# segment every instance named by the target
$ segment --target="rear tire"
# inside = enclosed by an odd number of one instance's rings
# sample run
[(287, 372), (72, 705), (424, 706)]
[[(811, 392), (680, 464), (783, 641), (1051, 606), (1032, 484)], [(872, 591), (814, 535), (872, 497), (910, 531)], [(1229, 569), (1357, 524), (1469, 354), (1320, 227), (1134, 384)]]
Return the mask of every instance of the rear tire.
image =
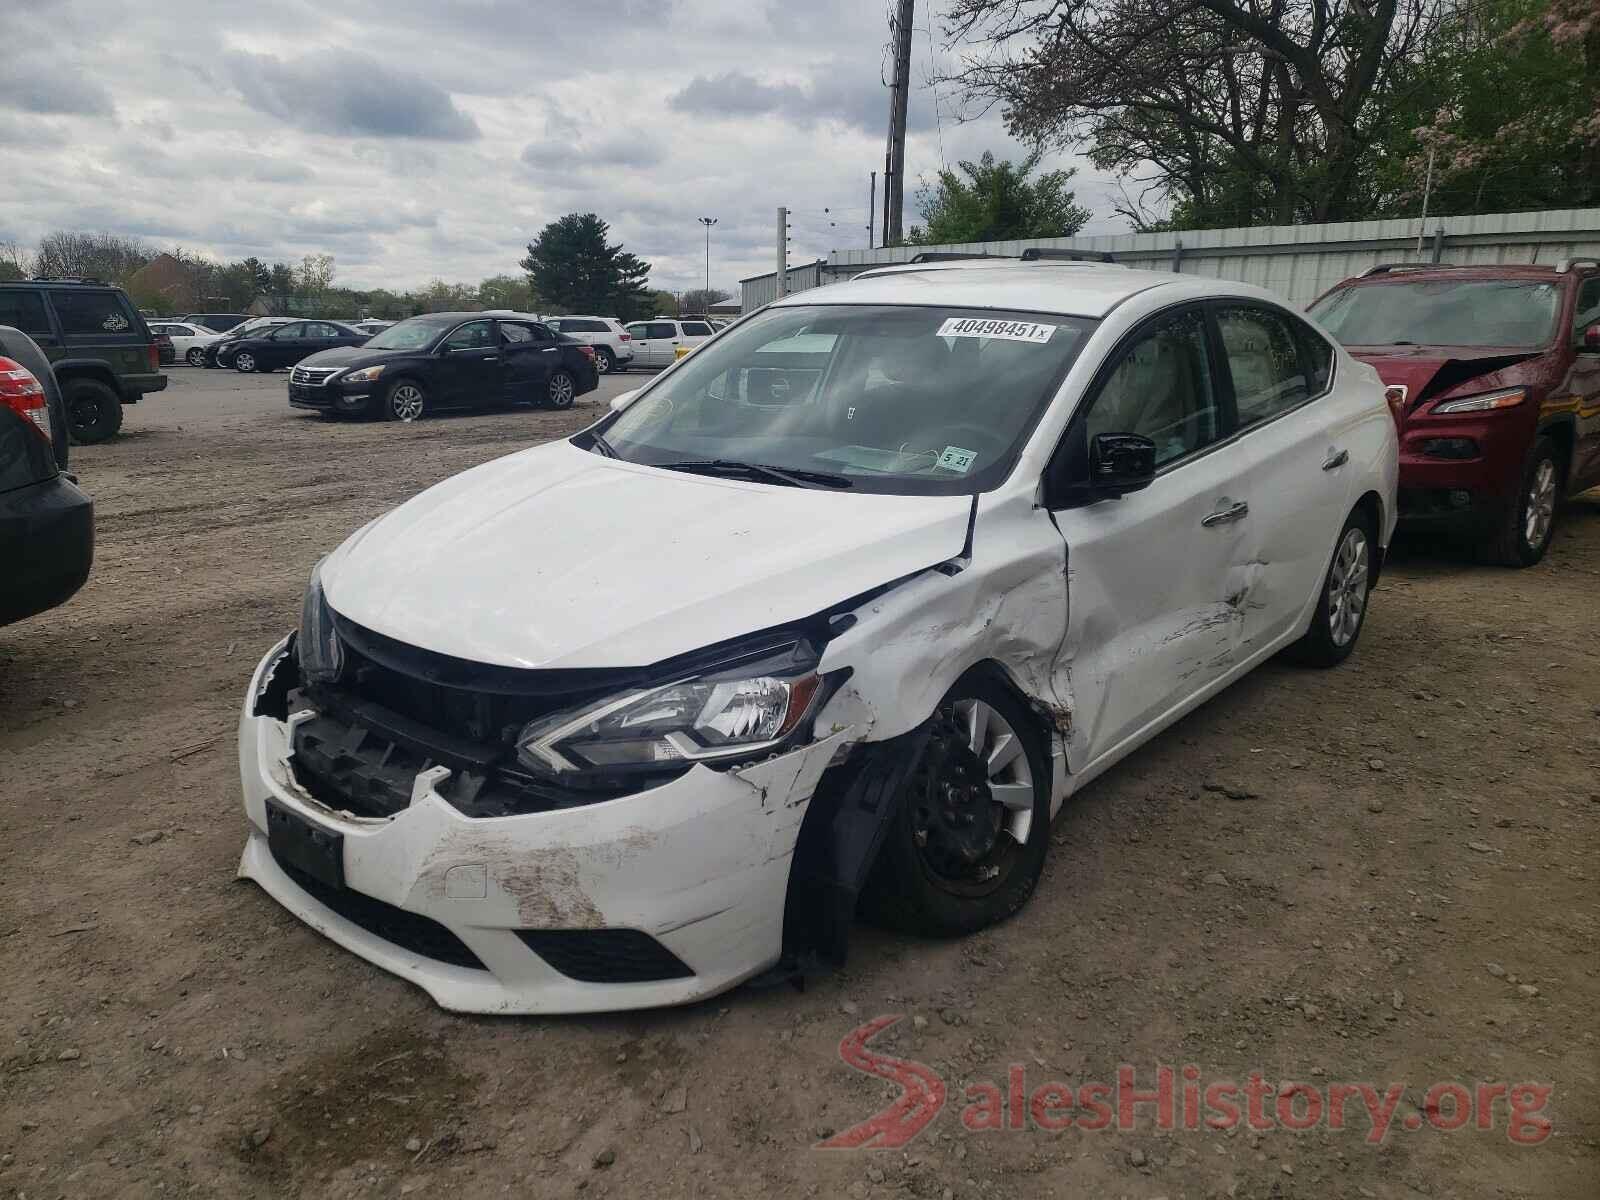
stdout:
[(123, 417), (121, 400), (109, 386), (92, 379), (69, 379), (62, 387), (62, 396), (67, 415), (68, 431), (72, 442), (82, 445), (94, 444), (108, 440), (116, 434), (121, 426)]
[(1557, 458), (1555, 443), (1548, 437), (1539, 437), (1531, 448), (1524, 468), (1517, 495), (1484, 550), (1490, 561), (1517, 568), (1531, 566), (1539, 562), (1546, 552), (1553, 536), (1564, 480)]
[(571, 374), (564, 370), (558, 370), (551, 373), (547, 382), (546, 401), (549, 407), (559, 410), (570, 409), (575, 402), (577, 390), (575, 381)]
[(196, 347), (189, 350), (186, 355), (186, 361), (192, 367), (205, 367), (205, 352), (203, 348)]
[(608, 346), (595, 346), (596, 365), (598, 373), (603, 376), (615, 373), (618, 369), (617, 361), (614, 354)]
[(934, 715), (928, 743), (899, 796), (883, 846), (861, 901), (867, 912), (879, 922), (907, 933), (931, 936), (956, 936), (971, 933), (1010, 917), (1028, 901), (1041, 875), (1049, 838), (1051, 767), (1048, 748), (1031, 711), (991, 675), (976, 669), (958, 681)]
[(1363, 627), (1371, 593), (1376, 549), (1375, 534), (1369, 514), (1359, 507), (1349, 515), (1336, 541), (1329, 567), (1325, 574), (1311, 626), (1305, 635), (1289, 649), (1289, 658), (1306, 665), (1327, 668), (1343, 662), (1353, 650)]

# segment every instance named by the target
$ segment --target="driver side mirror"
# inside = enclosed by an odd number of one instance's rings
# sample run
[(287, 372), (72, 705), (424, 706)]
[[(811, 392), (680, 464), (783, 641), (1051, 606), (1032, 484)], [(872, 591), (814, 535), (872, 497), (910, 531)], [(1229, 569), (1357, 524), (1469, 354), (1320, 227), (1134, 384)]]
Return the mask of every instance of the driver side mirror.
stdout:
[(1581, 349), (1585, 352), (1593, 353), (1600, 352), (1600, 323), (1589, 325), (1583, 332), (1581, 343)]
[(626, 408), (638, 394), (641, 389), (633, 389), (614, 396), (609, 403), (609, 409), (613, 412), (619, 412)]
[(1094, 436), (1089, 443), (1089, 487), (1099, 496), (1113, 497), (1145, 488), (1154, 480), (1156, 469), (1156, 445), (1152, 440), (1141, 435), (1128, 433), (1102, 433)]

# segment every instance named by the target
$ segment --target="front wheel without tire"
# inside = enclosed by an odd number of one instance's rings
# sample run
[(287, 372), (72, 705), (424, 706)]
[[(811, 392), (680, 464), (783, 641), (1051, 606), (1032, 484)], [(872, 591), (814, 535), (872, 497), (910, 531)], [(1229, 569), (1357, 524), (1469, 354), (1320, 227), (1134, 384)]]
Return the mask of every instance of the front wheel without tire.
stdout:
[(557, 409), (568, 409), (574, 404), (576, 396), (576, 386), (573, 377), (563, 369), (552, 373), (548, 380), (546, 398), (550, 407)]
[(385, 396), (385, 415), (391, 419), (408, 423), (416, 421), (426, 414), (427, 406), (426, 393), (421, 384), (408, 379), (394, 381)]
[(1549, 437), (1539, 437), (1529, 452), (1517, 498), (1511, 504), (1486, 549), (1488, 557), (1494, 562), (1513, 567), (1533, 566), (1542, 559), (1552, 539), (1560, 496), (1562, 478), (1554, 443)]
[(991, 675), (975, 670), (962, 678), (933, 715), (927, 743), (898, 798), (889, 829), (863, 899), (867, 911), (883, 923), (906, 932), (950, 937), (973, 932), (1011, 916), (1026, 903), (1041, 876), (1048, 840), (1051, 772), (1047, 744), (1030, 709)]
[(1368, 513), (1359, 509), (1350, 514), (1339, 534), (1309, 631), (1291, 648), (1292, 657), (1308, 665), (1326, 667), (1337, 665), (1350, 655), (1363, 626), (1371, 590), (1375, 548), (1374, 533)]
[(121, 426), (123, 417), (121, 400), (109, 386), (94, 380), (74, 379), (66, 382), (62, 388), (62, 396), (68, 419), (68, 429), (71, 440), (78, 444), (94, 444), (107, 440), (116, 434)]

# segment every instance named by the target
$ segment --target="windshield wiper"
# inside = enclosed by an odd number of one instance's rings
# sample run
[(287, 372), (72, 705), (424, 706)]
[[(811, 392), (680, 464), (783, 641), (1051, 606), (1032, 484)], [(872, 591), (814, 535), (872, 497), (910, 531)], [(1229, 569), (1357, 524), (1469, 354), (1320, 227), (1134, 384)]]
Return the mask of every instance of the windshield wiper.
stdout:
[(619, 457), (616, 451), (600, 433), (596, 432), (590, 434), (591, 442), (591, 449), (596, 451), (604, 457), (615, 459)]
[(808, 487), (853, 488), (853, 481), (843, 475), (803, 469), (779, 468), (764, 464), (717, 459), (709, 460), (686, 460), (655, 465), (665, 469), (712, 475), (744, 475), (795, 487)]

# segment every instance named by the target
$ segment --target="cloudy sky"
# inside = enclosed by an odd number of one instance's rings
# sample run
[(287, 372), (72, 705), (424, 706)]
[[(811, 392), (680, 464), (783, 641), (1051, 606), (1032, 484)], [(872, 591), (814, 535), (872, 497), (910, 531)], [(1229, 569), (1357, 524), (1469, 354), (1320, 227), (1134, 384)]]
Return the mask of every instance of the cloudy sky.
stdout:
[[(194, 4), (100, 0), (14, 0), (6, 5), (7, 58), (0, 84), (0, 239), (30, 244), (52, 229), (109, 230), (228, 258), (294, 260), (312, 251), (334, 254), (340, 284), (411, 287), (435, 277), (466, 282), (515, 269), (525, 245), (544, 224), (570, 211), (597, 211), (628, 248), (654, 264), (655, 287), (695, 287), (704, 274), (701, 214), (720, 219), (712, 234), (712, 284), (734, 291), (737, 278), (772, 269), (776, 206), (792, 208), (793, 263), (866, 242), (868, 172), (882, 165), (888, 96), (880, 81), (887, 32), (884, 0), (202, 0)], [(914, 180), (986, 149), (1020, 158), (995, 116), (960, 124), (954, 97), (929, 85), (932, 68), (951, 59), (928, 38), (929, 0), (918, 0), (909, 127), (907, 225), (915, 221)], [(1082, 166), (1077, 197), (1097, 213), (1088, 233), (1122, 229), (1106, 199), (1113, 185)]]

